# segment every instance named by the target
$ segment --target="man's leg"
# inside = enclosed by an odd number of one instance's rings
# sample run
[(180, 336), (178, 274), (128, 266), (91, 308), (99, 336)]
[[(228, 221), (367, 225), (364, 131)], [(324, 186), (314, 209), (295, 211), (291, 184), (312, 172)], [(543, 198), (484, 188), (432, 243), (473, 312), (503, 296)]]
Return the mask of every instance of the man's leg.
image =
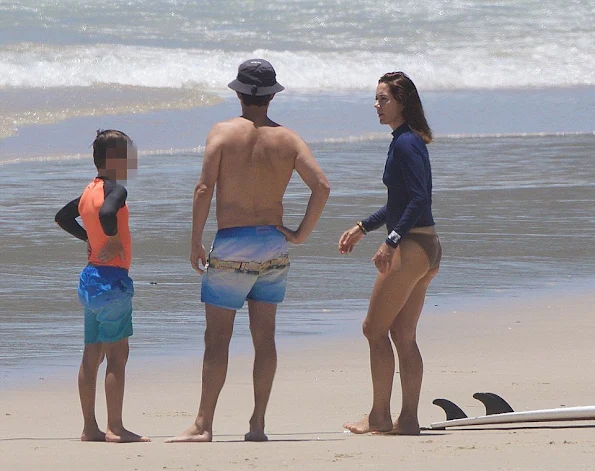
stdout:
[(212, 431), (214, 414), (219, 395), (225, 382), (228, 364), (229, 346), (232, 335), (236, 311), (214, 306), (209, 304), (205, 304), (206, 317), (205, 348), (202, 373), (202, 391), (198, 414), (193, 425), (179, 435), (168, 440), (165, 442), (212, 442)]
[(127, 363), (129, 352), (128, 337), (119, 341), (111, 343), (104, 343), (107, 361), (105, 385), (108, 421), (106, 432), (106, 441), (122, 443), (131, 442), (147, 442), (151, 439), (132, 433), (124, 428), (122, 420), (122, 412), (124, 395), (125, 379), (125, 368)]
[(254, 410), (250, 422), (250, 430), (245, 436), (245, 441), (264, 441), (268, 439), (264, 432), (265, 424), (265, 414), (271, 391), (277, 365), (277, 354), (275, 342), (275, 318), (277, 305), (269, 303), (249, 300), (248, 305), (249, 309), (250, 327), (255, 353), (253, 373), (254, 393)]
[(81, 436), (81, 441), (105, 441), (105, 433), (100, 430), (97, 423), (95, 411), (96, 395), (96, 389), (98, 369), (104, 358), (105, 353), (102, 343), (86, 344), (78, 375), (78, 387), (84, 422), (84, 427)]

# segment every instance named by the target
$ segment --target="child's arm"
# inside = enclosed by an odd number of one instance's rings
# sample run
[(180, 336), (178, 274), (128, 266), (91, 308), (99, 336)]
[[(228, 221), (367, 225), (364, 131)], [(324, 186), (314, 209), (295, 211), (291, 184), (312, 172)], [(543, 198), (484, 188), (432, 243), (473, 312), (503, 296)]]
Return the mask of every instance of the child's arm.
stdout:
[(118, 233), (117, 222), (117, 214), (120, 208), (121, 208), (125, 205), (127, 196), (127, 191), (123, 185), (114, 183), (108, 180), (104, 182), (105, 194), (104, 201), (99, 212), (99, 217), (102, 228), (106, 236), (114, 236)]
[(75, 220), (80, 216), (78, 208), (80, 197), (66, 204), (55, 216), (55, 222), (63, 229), (75, 237), (83, 241), (88, 241), (88, 236), (86, 230)]
[(105, 263), (122, 254), (123, 249), (118, 231), (118, 227), (117, 212), (126, 204), (127, 190), (120, 184), (114, 183), (107, 179), (104, 183), (105, 195), (103, 204), (99, 212), (99, 218), (104, 234), (108, 237), (108, 241), (101, 249), (98, 254), (98, 258), (101, 262)]

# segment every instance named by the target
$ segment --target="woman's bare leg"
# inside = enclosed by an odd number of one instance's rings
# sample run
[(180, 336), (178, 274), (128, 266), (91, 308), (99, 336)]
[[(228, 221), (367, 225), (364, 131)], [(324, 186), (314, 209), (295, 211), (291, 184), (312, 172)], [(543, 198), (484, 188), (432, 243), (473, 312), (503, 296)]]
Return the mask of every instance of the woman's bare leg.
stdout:
[(354, 433), (366, 433), (372, 431), (378, 431), (383, 432), (392, 430), (393, 426), (390, 410), (390, 402), (392, 390), (395, 365), (394, 353), (389, 337), (389, 330), (397, 315), (404, 306), (418, 282), (427, 273), (429, 263), (427, 257), (423, 251), (417, 244), (404, 241), (401, 247), (396, 253), (390, 271), (385, 274), (378, 274), (371, 296), (368, 313), (363, 325), (364, 334), (368, 340), (370, 351), (370, 360), (373, 388), (373, 404), (369, 416), (355, 423), (348, 423), (343, 426)]
[(390, 333), (398, 354), (400, 379), (402, 394), (402, 407), (398, 419), (394, 424), (392, 432), (396, 434), (415, 435), (419, 434), (418, 407), (423, 375), (423, 361), (416, 340), (417, 324), (423, 308), (427, 288), (438, 271), (437, 267), (431, 270), (416, 284), (407, 301), (395, 319), (390, 329)]

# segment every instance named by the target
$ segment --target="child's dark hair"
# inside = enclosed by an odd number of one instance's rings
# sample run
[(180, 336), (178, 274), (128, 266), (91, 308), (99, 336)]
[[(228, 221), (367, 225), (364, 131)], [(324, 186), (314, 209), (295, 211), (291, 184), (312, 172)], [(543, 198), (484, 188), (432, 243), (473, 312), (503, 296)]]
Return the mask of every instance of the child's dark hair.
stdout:
[(119, 130), (98, 130), (97, 135), (92, 145), (94, 162), (97, 169), (104, 169), (106, 166), (106, 160), (108, 152), (108, 149), (117, 149), (113, 154), (116, 158), (121, 158), (126, 159), (128, 146), (133, 144), (131, 139), (124, 133)]

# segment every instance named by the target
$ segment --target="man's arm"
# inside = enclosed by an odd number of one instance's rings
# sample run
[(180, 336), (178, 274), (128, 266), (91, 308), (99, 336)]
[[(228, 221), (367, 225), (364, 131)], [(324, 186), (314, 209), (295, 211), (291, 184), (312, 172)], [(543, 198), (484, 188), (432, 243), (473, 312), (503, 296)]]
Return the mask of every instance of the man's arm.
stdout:
[(75, 220), (80, 216), (78, 206), (80, 199), (80, 197), (67, 203), (55, 216), (55, 222), (63, 229), (75, 237), (83, 241), (88, 241), (88, 236), (86, 230)]
[(289, 242), (296, 244), (301, 244), (306, 240), (316, 225), (321, 215), (330, 194), (330, 185), (324, 173), (316, 161), (312, 153), (307, 145), (303, 140), (299, 139), (298, 148), (298, 153), (295, 162), (295, 169), (304, 182), (311, 189), (311, 195), (302, 221), (295, 232), (283, 227), (278, 229), (283, 232)]
[(199, 264), (199, 260), (204, 267), (206, 260), (206, 254), (202, 240), (204, 228), (207, 220), (214, 191), (218, 178), (221, 158), (223, 137), (220, 125), (215, 125), (211, 130), (207, 138), (204, 155), (202, 169), (200, 178), (194, 190), (192, 214), (191, 254), (190, 259), (193, 268), (202, 274), (203, 270)]

